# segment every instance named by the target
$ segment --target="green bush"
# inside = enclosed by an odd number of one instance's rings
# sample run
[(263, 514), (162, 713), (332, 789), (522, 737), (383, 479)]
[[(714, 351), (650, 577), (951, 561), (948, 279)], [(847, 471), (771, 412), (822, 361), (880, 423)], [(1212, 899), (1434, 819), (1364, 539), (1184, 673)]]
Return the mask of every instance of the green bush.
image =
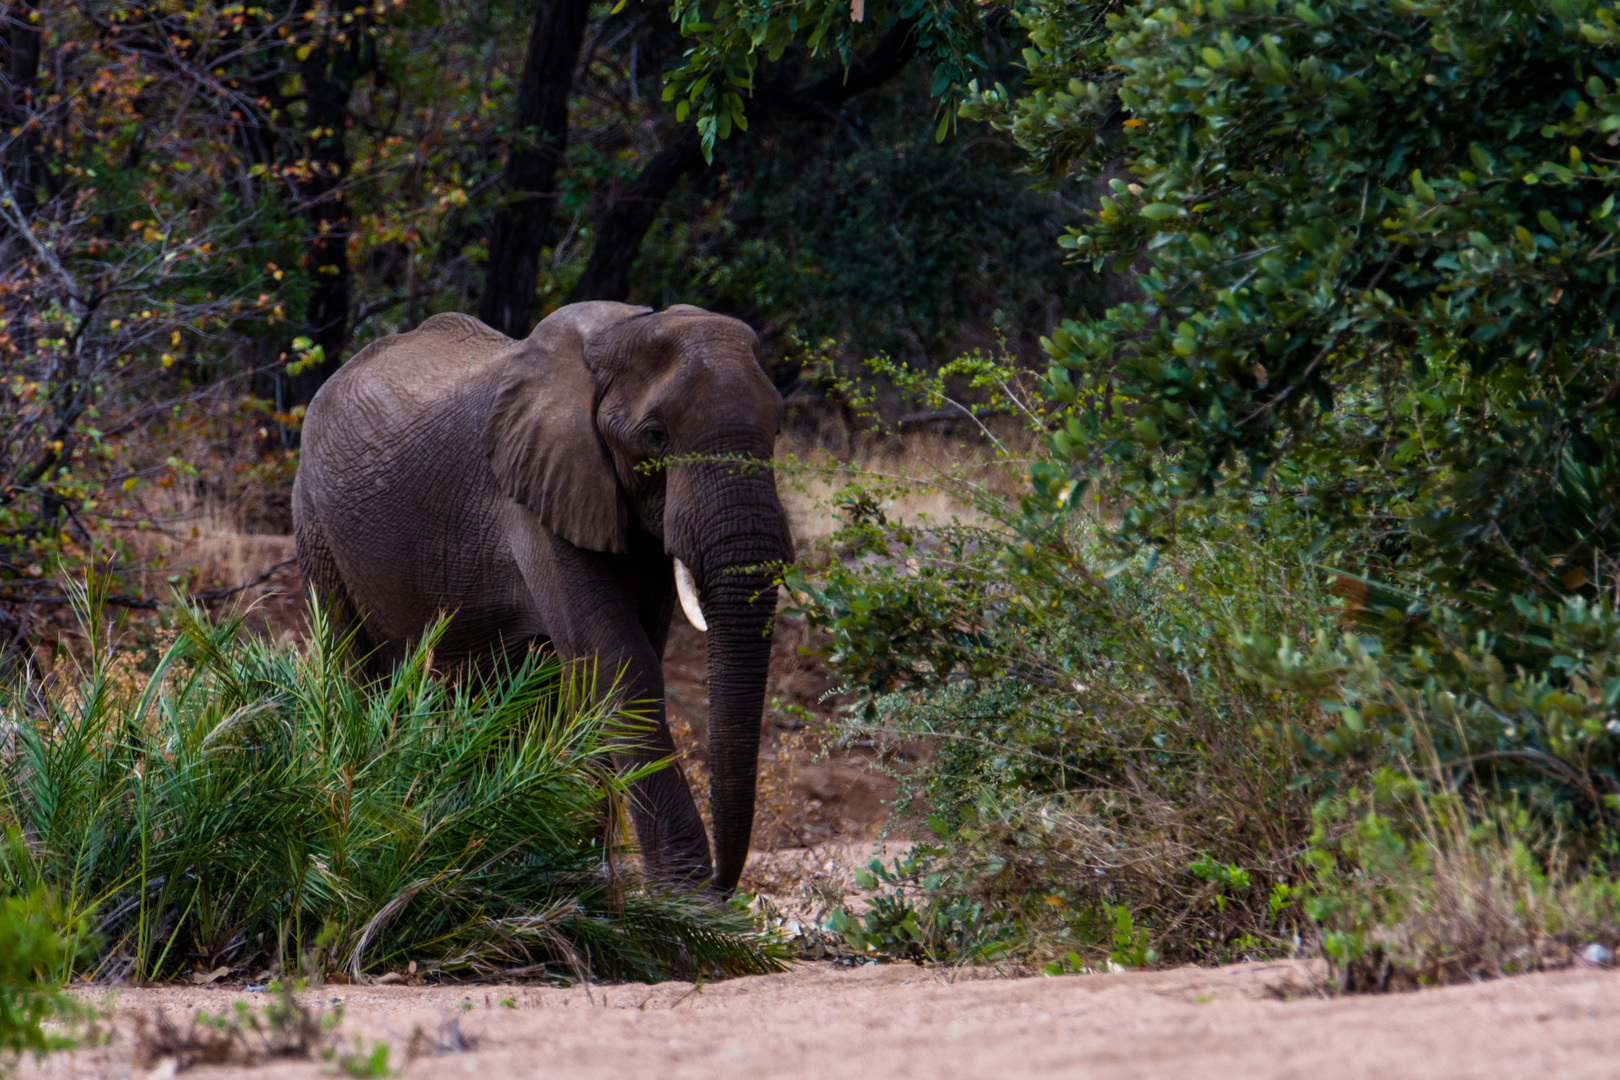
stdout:
[[(1425, 613), (1425, 639), (1404, 648), (1392, 647), (1377, 633), (1325, 633), (1291, 644), (1265, 631), (1238, 635), (1233, 643), (1240, 670), (1263, 685), (1319, 698), (1338, 719), (1308, 750), (1325, 776), (1351, 762), (1405, 762), (1449, 791), (1488, 792), (1492, 799), (1507, 798), (1540, 815), (1563, 835), (1563, 843), (1587, 858), (1607, 854), (1620, 818), (1620, 618), (1610, 601), (1593, 602), (1577, 595), (1550, 604), (1517, 599), (1518, 627), (1492, 634), (1442, 607)], [(1381, 621), (1377, 613), (1356, 612), (1358, 624)], [(1411, 617), (1410, 609), (1397, 605), (1386, 617)]]
[[(1016, 494), (1019, 480), (1054, 460), (1049, 442), (1035, 440), (1026, 455), (1002, 450), (990, 470), (973, 465), (931, 481), (961, 506), (956, 521), (892, 517), (898, 496), (914, 492), (916, 481), (851, 474), (836, 499), (846, 518), (820, 570), (807, 563), (788, 577), (810, 616), (831, 632), (826, 655), (858, 702), (844, 724), (850, 738), (933, 742), (934, 754), (901, 783), (923, 801), (934, 838), (862, 882), (879, 893), (867, 910), (833, 919), (850, 944), (908, 958), (1035, 960), (1055, 971), (1178, 960), (1221, 961), (1319, 948), (1333, 960), (1344, 988), (1374, 989), (1566, 963), (1578, 943), (1612, 936), (1614, 765), (1620, 626), (1610, 606), (1573, 598), (1555, 605), (1518, 604), (1519, 629), (1489, 635), (1443, 606), (1416, 609), (1428, 627), (1419, 640), (1378, 632), (1415, 616), (1412, 598), (1341, 576), (1332, 596), (1320, 560), (1346, 561), (1354, 551), (1324, 546), (1316, 521), (1282, 490), (1223, 489), (1181, 520), (1172, 541), (1147, 550), (1120, 548), (1105, 505)], [(942, 403), (948, 380), (970, 381), (995, 407), (1020, 409), (1036, 434), (1060, 429), (1061, 407), (1021, 389), (1017, 371), (971, 357), (932, 377), (888, 371), (922, 399)], [(1399, 792), (1404, 817), (1368, 800), (1367, 792)], [(1538, 667), (1504, 665), (1503, 655), (1553, 659)]]
[(307, 648), (262, 642), (184, 608), (169, 611), (178, 633), (149, 674), (133, 669), (129, 654), (111, 649), (92, 596), (84, 619), (91, 659), (52, 683), (22, 686), (3, 705), (17, 751), (6, 759), (1, 813), (28, 838), (28, 861), (5, 868), (9, 882), (25, 875), (58, 891), (70, 919), (92, 918), (104, 942), (91, 963), (70, 970), (88, 978), (172, 978), (188, 966), (294, 972), (305, 962), (353, 976), (416, 966), (426, 974), (659, 979), (682, 973), (772, 971), (778, 962), (739, 914), (640, 886), (604, 846), (632, 777), (612, 770), (605, 758), (639, 723), (596, 699), (589, 679), (548, 657), (531, 656), (498, 678), (442, 678), (431, 670), (436, 628), (387, 679), (362, 685), (319, 609)]
[[(844, 722), (850, 738), (934, 743), (933, 756), (901, 782), (926, 805), (936, 840), (884, 874), (887, 897), (845, 933), (907, 955), (1049, 957), (1074, 951), (1084, 964), (1161, 958), (1223, 960), (1287, 948), (1300, 928), (1290, 898), (1298, 884), (1314, 799), (1323, 793), (1305, 751), (1327, 736), (1327, 718), (1308, 693), (1251, 678), (1237, 663), (1234, 634), (1253, 625), (1307, 639), (1320, 628), (1327, 597), (1306, 560), (1299, 518), (1260, 501), (1184, 526), (1173, 549), (1120, 555), (1097, 508), (1048, 515), (1018, 493), (1031, 467), (1051, 458), (1038, 440), (1027, 455), (1004, 450), (993, 460), (928, 482), (960, 506), (956, 521), (893, 517), (894, 498), (916, 486), (912, 481), (851, 476), (838, 496), (847, 523), (830, 541), (824, 570), (799, 569), (788, 577), (810, 616), (831, 632), (825, 656), (859, 702)], [(1053, 420), (1013, 369), (971, 357), (929, 377), (887, 372), (925, 400), (942, 404), (947, 382), (969, 382), (996, 407), (1020, 411), (1038, 434)]]
[[(7, 890), (0, 894), (0, 1068), (12, 1063), (26, 1051), (39, 1055), (72, 1042), (66, 1035), (48, 1033), (44, 1026), (47, 1022), (72, 1018), (78, 1010), (61, 992), (62, 977), (69, 968), (76, 941), (84, 941), (85, 927), (74, 925), (51, 893), (37, 885), (25, 892)], [(6, 865), (14, 865), (21, 854), (20, 840), (13, 834), (7, 836)]]
[(1316, 6), (1259, 0), (1122, 4), (1096, 22), (1094, 6), (1053, 0), (1023, 8), (1031, 79), (1019, 93), (997, 86), (972, 97), (965, 111), (1010, 128), (1045, 174), (1112, 177), (1097, 214), (1063, 241), (1081, 260), (1137, 264), (1140, 301), (1067, 323), (1050, 338), (1053, 393), (1081, 403), (1086, 435), (1061, 455), (1067, 464), (1109, 457), (1134, 496), (1129, 525), (1152, 536), (1182, 498), (1282, 466), (1299, 497), (1318, 500), (1324, 520), (1359, 531), (1384, 516), (1383, 559), (1471, 602), (1481, 590), (1547, 591), (1550, 564), (1591, 565), (1593, 551), (1613, 551), (1620, 479), (1613, 452), (1620, 412), (1612, 387), (1615, 272), (1604, 255), (1620, 228), (1613, 201), (1620, 182), (1609, 147), (1620, 124), (1620, 51), (1614, 13), (1600, 3), (1340, 0)]

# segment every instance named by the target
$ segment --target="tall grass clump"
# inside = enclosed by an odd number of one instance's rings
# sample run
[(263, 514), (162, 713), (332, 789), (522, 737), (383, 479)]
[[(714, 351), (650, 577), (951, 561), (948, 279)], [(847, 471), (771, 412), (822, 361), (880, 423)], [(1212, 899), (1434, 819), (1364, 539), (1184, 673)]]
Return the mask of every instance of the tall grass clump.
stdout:
[(354, 678), (347, 647), (316, 607), (309, 641), (297, 647), (240, 634), (237, 620), (212, 621), (194, 608), (170, 608), (174, 637), (148, 673), (112, 645), (92, 587), (81, 595), (87, 658), (49, 680), (21, 685), (3, 700), (8, 737), (0, 815), (22, 835), (27, 857), (4, 867), (8, 889), (34, 882), (55, 891), (69, 920), (88, 918), (100, 942), (91, 959), (77, 965), (64, 953), (55, 978), (164, 980), (191, 968), (297, 972), (305, 964), (352, 977), (410, 969), (427, 976), (658, 979), (683, 974), (770, 971), (777, 963), (740, 918), (685, 896), (660, 893), (622, 874), (610, 845), (631, 779), (608, 764), (614, 749), (635, 736), (638, 721), (596, 693), (590, 674), (535, 654), (495, 676), (439, 677), (431, 665), (440, 625), (388, 677), (367, 684)]

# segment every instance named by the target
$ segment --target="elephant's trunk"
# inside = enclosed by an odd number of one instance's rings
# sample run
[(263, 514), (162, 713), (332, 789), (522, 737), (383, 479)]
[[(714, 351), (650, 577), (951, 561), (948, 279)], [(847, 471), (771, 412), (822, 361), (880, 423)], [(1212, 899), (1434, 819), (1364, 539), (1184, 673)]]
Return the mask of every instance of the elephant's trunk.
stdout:
[[(708, 728), (711, 816), (713, 825), (714, 889), (727, 894), (736, 887), (748, 854), (754, 814), (757, 761), (780, 563), (793, 557), (792, 540), (768, 468), (742, 469), (731, 465), (706, 463), (674, 470), (670, 477), (667, 547), (691, 571), (686, 587), (695, 585), (707, 631), (710, 712)], [(768, 441), (750, 455), (768, 460)], [(721, 447), (720, 452), (737, 452), (735, 447)]]
[(776, 591), (772, 575), (756, 573), (712, 574), (702, 602), (708, 623), (710, 801), (715, 858), (714, 887), (726, 894), (735, 888), (748, 855), (755, 807), (757, 763)]

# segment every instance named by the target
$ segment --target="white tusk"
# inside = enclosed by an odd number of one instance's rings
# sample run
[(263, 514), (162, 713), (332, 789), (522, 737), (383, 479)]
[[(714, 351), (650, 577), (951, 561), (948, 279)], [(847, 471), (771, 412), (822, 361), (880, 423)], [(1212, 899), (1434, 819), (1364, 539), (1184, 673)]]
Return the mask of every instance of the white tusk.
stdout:
[(674, 566), (676, 585), (681, 608), (692, 625), (700, 631), (707, 632), (707, 624), (702, 611), (700, 598), (696, 584), (691, 571), (678, 559), (674, 559)]

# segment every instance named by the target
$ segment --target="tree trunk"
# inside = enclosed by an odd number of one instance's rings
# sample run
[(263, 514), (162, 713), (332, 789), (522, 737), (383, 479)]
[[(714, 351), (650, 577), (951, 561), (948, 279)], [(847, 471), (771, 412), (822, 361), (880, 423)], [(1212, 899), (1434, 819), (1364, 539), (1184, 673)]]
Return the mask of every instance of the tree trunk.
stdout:
[[(704, 165), (699, 134), (690, 126), (648, 162), (640, 175), (606, 211), (599, 224), (598, 237), (586, 269), (568, 298), (569, 303), (592, 300), (626, 301), (629, 293), (629, 274), (639, 248), (663, 204), (681, 178)], [(803, 91), (775, 84), (763, 85), (755, 95), (754, 108), (759, 113), (799, 119), (827, 119), (836, 116), (836, 108), (848, 99), (876, 87), (898, 74), (916, 52), (911, 22), (899, 22), (889, 31), (871, 53), (854, 59), (847, 70)]]
[(524, 136), (510, 150), (503, 177), (508, 202), (496, 218), (489, 239), (489, 255), (479, 313), (482, 321), (514, 338), (526, 337), (532, 326), (540, 255), (548, 242), (556, 194), (555, 176), (566, 152), (567, 106), (588, 15), (588, 0), (537, 0), (517, 102), (516, 127)]
[[(38, 71), (41, 45), (40, 23), (32, 20), (38, 13), (32, 6), (19, 0), (12, 0), (0, 8), (0, 171), (24, 222), (33, 216), (41, 164), (34, 145), (40, 134), (26, 127), (32, 112), (32, 94)], [(0, 246), (0, 253), (15, 259), (8, 243)], [(0, 225), (0, 237), (9, 231)]]
[(352, 80), (355, 75), (357, 42), (335, 43), (328, 35), (300, 65), (305, 88), (309, 140), (306, 155), (312, 171), (301, 192), (312, 233), (306, 245), (305, 262), (313, 284), (305, 315), (308, 336), (323, 349), (323, 361), (287, 378), (283, 407), (309, 403), (326, 379), (340, 366), (342, 350), (348, 341), (351, 274), (346, 251), (352, 227), (343, 187), (349, 168), (346, 135)]

